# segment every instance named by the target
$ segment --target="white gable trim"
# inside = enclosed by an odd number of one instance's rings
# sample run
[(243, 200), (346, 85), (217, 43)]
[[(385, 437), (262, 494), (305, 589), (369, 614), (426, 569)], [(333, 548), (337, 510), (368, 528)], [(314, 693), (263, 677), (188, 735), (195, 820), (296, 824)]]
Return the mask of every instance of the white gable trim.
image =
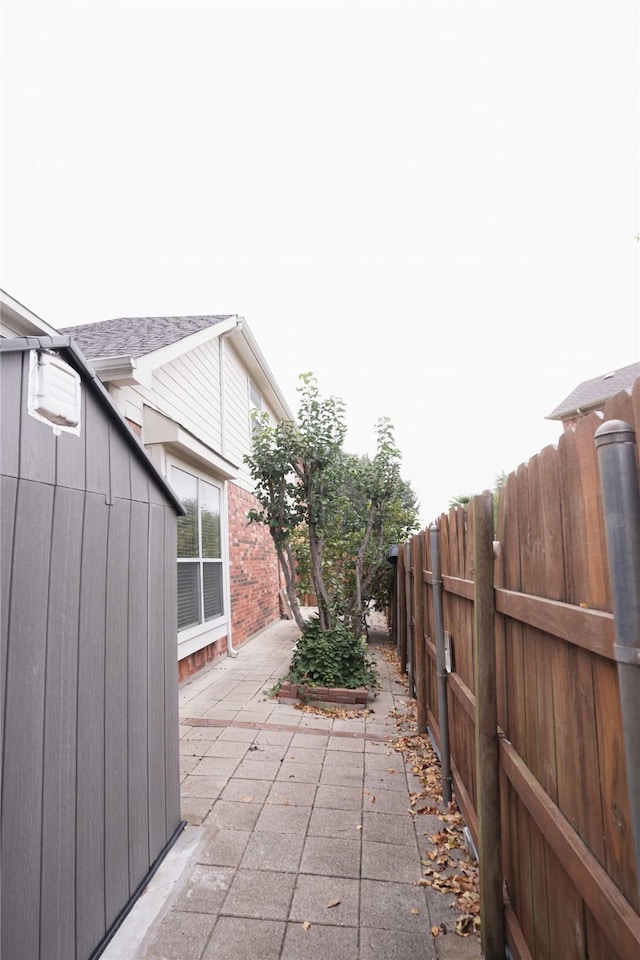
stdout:
[(0, 336), (8, 338), (21, 338), (33, 336), (59, 336), (58, 331), (43, 320), (10, 295), (3, 290), (0, 290)]
[(199, 346), (204, 343), (217, 338), (230, 331), (234, 330), (239, 324), (240, 318), (234, 316), (214, 324), (164, 347), (149, 353), (137, 359), (137, 373), (140, 384), (150, 387), (153, 371)]
[(288, 405), (245, 319), (241, 317), (237, 328), (228, 336), (248, 371), (249, 375), (276, 415), (277, 419), (295, 421), (295, 417)]

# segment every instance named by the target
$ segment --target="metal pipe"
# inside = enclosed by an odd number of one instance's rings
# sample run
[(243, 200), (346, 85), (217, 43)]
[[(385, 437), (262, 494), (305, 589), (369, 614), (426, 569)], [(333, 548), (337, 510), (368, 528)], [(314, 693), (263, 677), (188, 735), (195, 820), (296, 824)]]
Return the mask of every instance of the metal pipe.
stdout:
[(223, 563), (224, 567), (223, 574), (224, 579), (223, 592), (225, 608), (227, 612), (227, 655), (232, 658), (238, 657), (239, 651), (233, 646), (232, 613), (230, 579), (231, 574), (230, 567), (230, 560), (228, 512), (228, 480), (223, 483), (223, 508), (221, 512), (223, 520), (223, 535), (222, 539), (223, 547)]
[(438, 722), (440, 730), (440, 756), (443, 790), (443, 803), (448, 804), (452, 799), (452, 783), (450, 757), (447, 688), (448, 675), (446, 670), (442, 594), (443, 583), (441, 573), (439, 542), (439, 529), (436, 523), (429, 527), (431, 554), (435, 643), (436, 649), (436, 668), (438, 699)]
[(640, 893), (640, 489), (634, 428), (623, 420), (610, 420), (600, 425), (594, 437), (599, 459), (609, 568), (613, 597), (613, 607), (616, 643), (614, 648), (616, 656), (626, 760), (629, 799), (634, 845), (637, 882)]

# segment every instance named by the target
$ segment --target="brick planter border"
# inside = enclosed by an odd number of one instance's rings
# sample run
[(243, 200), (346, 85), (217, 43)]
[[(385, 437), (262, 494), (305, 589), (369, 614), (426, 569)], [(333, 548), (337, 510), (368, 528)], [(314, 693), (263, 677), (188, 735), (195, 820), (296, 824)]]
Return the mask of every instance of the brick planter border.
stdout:
[(333, 705), (359, 707), (366, 706), (368, 695), (368, 688), (357, 688), (353, 689), (343, 688), (334, 688), (319, 686), (310, 687), (302, 684), (292, 684), (289, 680), (284, 680), (277, 694), (279, 700), (301, 700), (313, 703), (327, 703)]

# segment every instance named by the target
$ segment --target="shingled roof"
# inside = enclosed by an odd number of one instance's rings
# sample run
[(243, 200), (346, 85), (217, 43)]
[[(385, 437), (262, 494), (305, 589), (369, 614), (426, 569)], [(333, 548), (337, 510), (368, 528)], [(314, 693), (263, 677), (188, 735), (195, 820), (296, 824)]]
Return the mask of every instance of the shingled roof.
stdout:
[(582, 412), (586, 412), (604, 404), (606, 400), (624, 390), (631, 392), (636, 379), (640, 376), (640, 361), (612, 371), (581, 383), (545, 418), (551, 420), (565, 420)]
[(73, 338), (84, 355), (90, 360), (104, 357), (127, 356), (138, 358), (183, 339), (195, 333), (229, 319), (229, 315), (208, 315), (202, 316), (158, 317), (126, 317), (64, 328), (60, 332)]

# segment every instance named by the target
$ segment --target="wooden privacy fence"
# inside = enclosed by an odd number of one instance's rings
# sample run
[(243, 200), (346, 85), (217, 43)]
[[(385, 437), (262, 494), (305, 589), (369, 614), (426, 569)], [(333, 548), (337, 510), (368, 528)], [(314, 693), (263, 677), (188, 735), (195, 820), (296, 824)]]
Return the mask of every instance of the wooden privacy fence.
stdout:
[[(603, 421), (594, 413), (509, 476), (500, 491), (494, 528), (492, 494), (475, 498), (467, 509), (456, 507), (399, 549), (396, 588), (396, 637), (399, 655), (416, 693), (419, 728), (434, 738), (446, 773), (448, 740), (453, 790), (480, 854), (483, 951), (487, 960), (504, 953), (503, 934), (514, 958), (637, 960), (640, 956), (640, 902), (634, 852), (633, 818), (638, 809), (637, 793), (630, 803), (628, 785), (637, 790), (640, 763), (637, 722), (634, 744), (626, 743), (620, 695), (620, 663), (626, 660), (637, 684), (640, 661), (622, 652), (616, 592), (609, 572), (606, 526), (595, 433)], [(624, 420), (640, 433), (640, 379), (631, 396), (624, 392), (608, 402), (603, 420)], [(438, 606), (441, 601), (443, 632), (450, 651), (450, 671), (437, 668)], [(622, 530), (639, 518), (612, 517)], [(631, 584), (640, 582), (640, 568), (626, 572)], [(632, 445), (633, 470), (637, 475), (637, 448)], [(637, 695), (630, 704), (639, 717), (640, 705)]]

